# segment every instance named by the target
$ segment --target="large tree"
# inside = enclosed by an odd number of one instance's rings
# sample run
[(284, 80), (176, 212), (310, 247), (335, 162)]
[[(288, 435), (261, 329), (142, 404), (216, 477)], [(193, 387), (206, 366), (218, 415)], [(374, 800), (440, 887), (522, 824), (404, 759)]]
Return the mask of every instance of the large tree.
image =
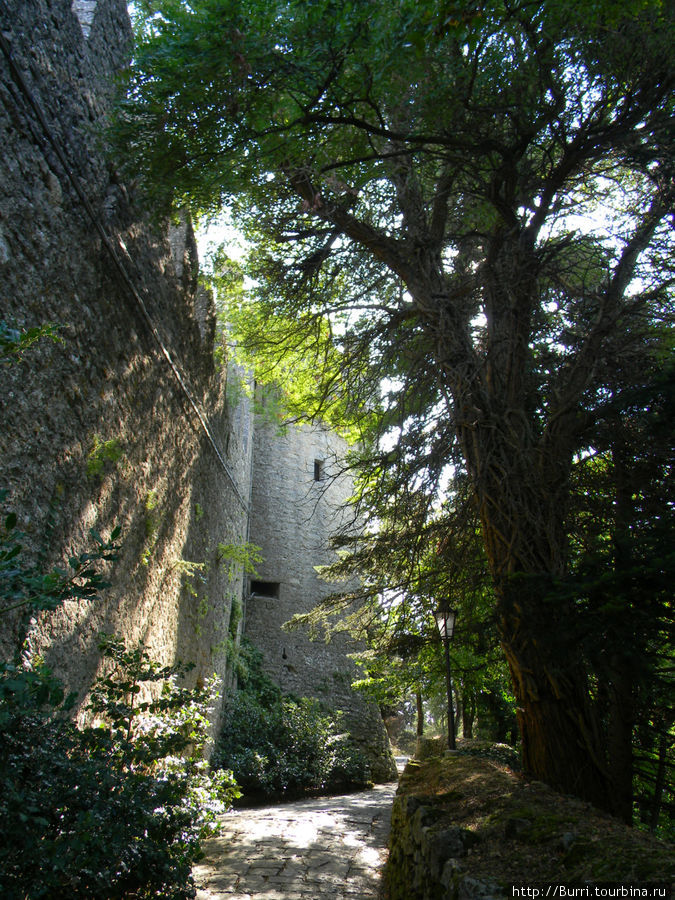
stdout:
[(397, 430), (401, 447), (386, 452), (418, 480), (438, 481), (458, 454), (470, 481), (495, 592), (500, 638), (512, 676), (528, 773), (611, 809), (613, 792), (574, 631), (575, 602), (551, 588), (568, 570), (567, 520), (572, 462), (611, 387), (611, 359), (634, 351), (644, 338), (644, 321), (668, 315), (672, 270), (668, 263), (672, 187), (673, 7), (655, 0), (627, 4), (622, 0), (488, 0), (465, 2), (402, 0), (287, 0), (162, 0), (144, 5), (161, 13), (146, 18), (146, 41), (138, 50), (117, 128), (135, 167), (157, 194), (204, 212), (230, 205), (257, 245), (258, 319), (267, 323), (269, 341), (300, 352), (325, 416), (331, 408), (371, 426), (378, 379), (389, 376), (379, 424)]

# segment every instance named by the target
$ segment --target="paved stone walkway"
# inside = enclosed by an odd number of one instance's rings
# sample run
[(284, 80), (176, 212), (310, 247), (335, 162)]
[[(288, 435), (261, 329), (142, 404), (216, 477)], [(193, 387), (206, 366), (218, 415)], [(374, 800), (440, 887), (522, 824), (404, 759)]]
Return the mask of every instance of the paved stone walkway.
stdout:
[(397, 784), (377, 785), (373, 790), (342, 796), (300, 801), (277, 806), (236, 811), (224, 817), (225, 828), (222, 833), (205, 844), (206, 858), (193, 870), (198, 889), (197, 900), (377, 900), (381, 873), (385, 861), (392, 803)]

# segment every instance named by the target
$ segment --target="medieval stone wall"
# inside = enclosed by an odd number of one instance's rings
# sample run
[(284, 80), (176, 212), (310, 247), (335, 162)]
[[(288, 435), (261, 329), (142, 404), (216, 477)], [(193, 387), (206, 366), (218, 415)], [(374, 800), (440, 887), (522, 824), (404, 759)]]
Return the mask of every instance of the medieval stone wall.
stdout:
[[(27, 353), (23, 362), (1, 368), (0, 486), (10, 491), (9, 500), (34, 551), (55, 564), (70, 548), (83, 549), (92, 526), (105, 536), (116, 522), (122, 526), (123, 548), (103, 603), (70, 603), (63, 610), (29, 624), (29, 653), (40, 653), (68, 684), (84, 693), (98, 667), (97, 634), (101, 631), (120, 633), (131, 643), (142, 639), (160, 661), (193, 660), (196, 678), (226, 671), (230, 602), (241, 593), (241, 574), (218, 561), (217, 543), (240, 543), (246, 536), (251, 441), (249, 408), (228, 408), (224, 377), (213, 361), (214, 314), (208, 296), (198, 288), (196, 245), (187, 222), (170, 229), (147, 222), (101, 150), (101, 131), (109, 107), (110, 88), (129, 51), (130, 29), (124, 0), (79, 4), (80, 23), (69, 0), (13, 0), (0, 6), (1, 24), (18, 77), (5, 53), (0, 54), (0, 132), (3, 144), (0, 207), (0, 318), (16, 330), (55, 322), (63, 342), (42, 341)], [(199, 399), (233, 479), (225, 472), (159, 347), (159, 341), (169, 353), (193, 395)], [(150, 317), (154, 333), (95, 227), (101, 224)], [(12, 652), (23, 622), (5, 616), (0, 623), (4, 655)], [(79, 183), (91, 208), (87, 210), (72, 181)]]
[(349, 477), (340, 474), (339, 461), (346, 447), (334, 433), (318, 427), (287, 427), (281, 434), (276, 426), (259, 415), (254, 432), (251, 541), (262, 548), (263, 562), (252, 582), (246, 610), (246, 636), (263, 651), (265, 668), (270, 676), (287, 692), (318, 698), (331, 708), (343, 711), (345, 726), (369, 757), (374, 780), (396, 779), (396, 770), (379, 709), (352, 690), (351, 684), (359, 672), (348, 654), (360, 648), (346, 633), (335, 634), (328, 643), (319, 638), (312, 641), (306, 627), (285, 631), (281, 627), (296, 614), (309, 612), (321, 598), (340, 588), (320, 578), (315, 568), (334, 562), (335, 556), (329, 547), (330, 538), (352, 514), (346, 503), (352, 488)]
[[(228, 392), (226, 372), (214, 363), (215, 316), (211, 297), (199, 287), (197, 249), (189, 221), (161, 227), (146, 217), (104, 151), (103, 134), (116, 75), (128, 58), (131, 35), (125, 0), (0, 0), (0, 133), (2, 140), (0, 211), (0, 320), (18, 331), (49, 323), (57, 325), (60, 341), (41, 340), (17, 364), (0, 363), (0, 488), (9, 490), (8, 507), (16, 511), (33, 557), (51, 566), (87, 546), (90, 527), (107, 536), (115, 524), (122, 526), (122, 547), (101, 602), (71, 602), (57, 612), (27, 621), (20, 615), (0, 615), (0, 653), (8, 658), (27, 633), (26, 655), (41, 655), (70, 689), (78, 691), (82, 716), (87, 690), (101, 663), (96, 644), (99, 632), (116, 633), (132, 644), (142, 640), (159, 662), (194, 661), (194, 679), (216, 674), (228, 683), (228, 661), (242, 625), (231, 627), (233, 606), (242, 602), (244, 581), (241, 569), (222, 557), (221, 544), (261, 543), (265, 558), (258, 581), (278, 582), (278, 599), (254, 597), (248, 604), (249, 634), (265, 651), (269, 670), (284, 689), (318, 696), (346, 712), (346, 723), (372, 759), (375, 778), (393, 777), (395, 770), (378, 710), (352, 693), (349, 683), (355, 669), (346, 656), (352, 645), (342, 636), (329, 645), (310, 642), (304, 633), (283, 634), (280, 624), (309, 607), (330, 587), (318, 579), (313, 567), (328, 560), (327, 540), (342, 514), (349, 483), (329, 479), (336, 439), (321, 429), (290, 430), (280, 438), (275, 427), (253, 422), (251, 404), (237, 388)], [(255, 517), (248, 519), (253, 484)]]

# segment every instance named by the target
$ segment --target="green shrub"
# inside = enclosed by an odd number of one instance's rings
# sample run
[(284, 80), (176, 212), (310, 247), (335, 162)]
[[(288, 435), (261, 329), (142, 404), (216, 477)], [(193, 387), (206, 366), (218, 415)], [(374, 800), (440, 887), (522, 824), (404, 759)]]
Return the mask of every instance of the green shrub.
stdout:
[[(60, 713), (55, 702), (62, 697), (58, 684), (46, 670), (28, 672), (6, 665), (0, 674), (0, 789), (0, 895), (4, 898), (70, 897), (77, 898), (187, 898), (195, 896), (190, 873), (193, 862), (199, 857), (199, 840), (214, 829), (216, 816), (238, 795), (230, 773), (221, 772), (211, 776), (201, 755), (206, 733), (208, 690), (185, 691), (168, 682), (174, 671), (151, 664), (144, 651), (127, 651), (119, 641), (104, 641), (103, 655), (110, 656), (106, 644), (125, 656), (124, 665), (97, 681), (94, 706), (108, 717), (100, 726), (78, 729)], [(133, 706), (132, 699), (143, 681), (167, 678), (161, 698)], [(149, 667), (142, 672), (127, 665), (130, 657)]]
[(232, 770), (237, 781), (246, 794), (270, 797), (295, 796), (305, 793), (324, 792), (366, 785), (370, 778), (365, 756), (351, 742), (349, 736), (339, 732), (339, 719), (324, 711), (317, 700), (284, 694), (262, 671), (259, 653), (249, 645), (242, 650), (246, 665), (240, 678), (240, 690), (235, 693), (226, 711), (223, 727), (212, 760), (213, 767), (221, 766)]
[[(196, 896), (190, 869), (200, 854), (199, 839), (215, 830), (217, 814), (227, 808), (239, 793), (229, 771), (210, 772), (203, 753), (208, 733), (208, 710), (213, 698), (213, 685), (191, 691), (177, 684), (188, 668), (180, 665), (163, 667), (152, 661), (142, 646), (130, 649), (119, 639), (102, 635), (100, 645), (105, 669), (92, 688), (90, 707), (98, 722), (80, 730), (68, 719), (74, 700), (38, 659), (29, 665), (20, 658), (0, 664), (0, 855), (0, 896), (5, 900), (30, 900), (65, 897), (86, 900), (159, 897), (179, 900)], [(103, 583), (96, 563), (114, 556), (114, 544), (95, 535), (95, 551), (70, 558), (68, 569), (57, 569), (44, 574), (26, 564), (15, 518), (11, 513), (0, 527), (0, 610), (36, 611), (54, 609), (67, 598), (94, 600)], [(161, 694), (142, 699), (144, 686), (162, 684)]]
[(49, 323), (27, 329), (22, 331), (3, 320), (0, 323), (0, 362), (9, 365), (22, 360), (26, 350), (43, 338), (48, 338), (55, 342), (65, 343), (58, 333), (61, 326)]

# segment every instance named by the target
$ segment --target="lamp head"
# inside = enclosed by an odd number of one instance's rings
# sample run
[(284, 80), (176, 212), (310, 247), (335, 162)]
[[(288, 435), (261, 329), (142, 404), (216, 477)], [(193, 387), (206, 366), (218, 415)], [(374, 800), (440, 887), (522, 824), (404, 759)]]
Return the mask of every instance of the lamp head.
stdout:
[(434, 614), (439, 632), (443, 640), (450, 640), (453, 636), (457, 615), (456, 611), (447, 604), (442, 604), (435, 610)]

